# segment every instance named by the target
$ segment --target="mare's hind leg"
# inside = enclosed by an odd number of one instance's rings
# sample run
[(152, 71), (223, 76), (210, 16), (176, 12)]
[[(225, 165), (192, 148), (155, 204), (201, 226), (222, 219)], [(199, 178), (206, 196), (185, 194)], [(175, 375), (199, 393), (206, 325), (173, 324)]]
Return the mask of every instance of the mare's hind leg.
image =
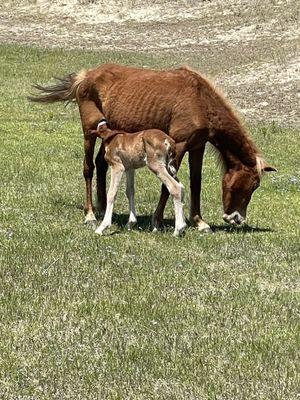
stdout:
[(94, 167), (93, 157), (95, 144), (95, 137), (84, 138), (84, 148), (85, 154), (83, 172), (86, 184), (86, 201), (84, 209), (85, 209), (85, 223), (90, 225), (95, 228), (96, 226), (96, 219), (94, 213), (92, 199), (92, 182)]
[[(163, 218), (163, 213), (170, 193), (167, 187), (163, 184), (161, 188), (161, 193), (158, 205), (153, 215), (152, 223), (154, 230), (157, 230), (160, 226), (162, 222)], [(182, 147), (180, 143), (176, 145), (176, 152), (175, 163), (177, 171), (178, 171), (184, 155), (185, 154), (185, 150), (183, 146)]]
[(134, 192), (134, 181), (135, 173), (134, 168), (130, 170), (126, 171), (126, 195), (128, 199), (129, 203), (130, 210), (129, 219), (127, 225), (128, 230), (130, 230), (132, 226), (136, 224), (137, 220), (136, 216), (136, 212), (134, 198), (135, 193)]
[(102, 143), (99, 150), (99, 151), (95, 160), (97, 176), (97, 202), (96, 206), (101, 215), (104, 215), (106, 208), (107, 203), (106, 188), (106, 179), (108, 167), (108, 165), (104, 157), (105, 153), (105, 147), (103, 141)]
[(94, 164), (93, 160), (96, 137), (90, 134), (90, 130), (96, 129), (98, 123), (103, 117), (103, 115), (98, 108), (94, 102), (90, 100), (79, 94), (77, 100), (81, 118), (82, 125), (84, 136), (84, 150), (85, 154), (84, 163), (83, 173), (85, 180), (86, 184), (85, 223), (95, 227), (96, 223), (96, 219), (94, 214), (92, 198), (92, 181), (94, 169)]
[(193, 224), (197, 227), (199, 231), (206, 233), (212, 232), (209, 226), (202, 218), (200, 208), (201, 179), (202, 175), (202, 166), (203, 158), (205, 147), (205, 145), (198, 149), (189, 151), (189, 157), (190, 179), (191, 202), (190, 209), (190, 219)]

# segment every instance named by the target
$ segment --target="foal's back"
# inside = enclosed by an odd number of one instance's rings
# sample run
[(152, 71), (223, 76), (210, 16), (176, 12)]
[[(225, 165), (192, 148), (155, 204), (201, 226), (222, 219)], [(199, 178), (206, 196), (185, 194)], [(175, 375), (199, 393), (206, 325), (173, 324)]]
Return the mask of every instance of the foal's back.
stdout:
[(167, 157), (173, 157), (175, 153), (175, 142), (161, 130), (155, 129), (150, 129), (131, 134), (119, 131), (111, 131), (110, 137), (108, 135), (106, 141), (104, 136), (106, 150), (105, 157), (110, 166), (116, 162), (121, 161), (125, 169), (125, 170), (141, 168), (154, 159), (158, 162), (165, 162)]
[(133, 133), (135, 134), (129, 134), (124, 132), (112, 131), (116, 134), (107, 144), (105, 140), (105, 158), (109, 165), (112, 165), (117, 162), (121, 162), (126, 170), (131, 169), (135, 169), (140, 168), (146, 165), (144, 146), (143, 139), (143, 132)]

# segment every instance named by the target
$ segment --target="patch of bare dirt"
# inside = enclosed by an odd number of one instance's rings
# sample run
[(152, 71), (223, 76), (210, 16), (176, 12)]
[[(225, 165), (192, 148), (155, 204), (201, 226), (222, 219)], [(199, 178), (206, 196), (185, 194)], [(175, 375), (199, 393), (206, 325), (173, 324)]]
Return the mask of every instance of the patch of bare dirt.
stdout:
[(17, 2), (13, 1), (0, 4), (0, 43), (10, 43), (29, 44), (41, 47), (60, 47), (85, 49), (144, 52), (163, 55), (174, 56), (175, 64), (187, 62), (214, 79), (238, 108), (248, 121), (275, 121), (287, 125), (299, 125), (299, 84), (300, 70), (299, 37), (300, 30), (298, 1), (294, 0), (281, 1), (277, 0), (198, 1), (180, 0), (175, 1), (123, 0), (80, 0), (38, 0), (33, 4), (29, 1)]

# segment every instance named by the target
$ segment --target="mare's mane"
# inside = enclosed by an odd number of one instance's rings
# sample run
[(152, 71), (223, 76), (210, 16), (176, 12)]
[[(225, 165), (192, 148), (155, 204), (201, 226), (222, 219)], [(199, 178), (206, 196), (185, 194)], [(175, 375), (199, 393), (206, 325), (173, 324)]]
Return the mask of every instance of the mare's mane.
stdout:
[[(219, 123), (219, 127), (214, 120), (211, 124), (213, 129), (222, 131), (226, 126), (228, 133), (228, 137), (221, 139), (229, 146), (233, 145), (238, 153), (236, 155), (241, 161), (247, 152), (255, 160), (258, 173), (261, 177), (263, 170), (263, 159), (260, 152), (251, 138), (240, 117), (223, 93), (212, 81), (202, 74), (188, 66), (184, 65), (178, 69), (192, 73), (197, 80), (199, 89), (200, 90), (205, 88), (205, 94), (211, 101), (207, 102), (207, 114), (215, 115), (209, 109), (209, 103), (213, 108), (217, 105), (219, 114), (217, 120)], [(221, 167), (223, 172), (226, 170), (227, 162), (220, 150), (216, 147), (212, 140), (213, 149), (213, 153), (217, 155), (218, 163)], [(228, 128), (230, 125), (230, 131)]]

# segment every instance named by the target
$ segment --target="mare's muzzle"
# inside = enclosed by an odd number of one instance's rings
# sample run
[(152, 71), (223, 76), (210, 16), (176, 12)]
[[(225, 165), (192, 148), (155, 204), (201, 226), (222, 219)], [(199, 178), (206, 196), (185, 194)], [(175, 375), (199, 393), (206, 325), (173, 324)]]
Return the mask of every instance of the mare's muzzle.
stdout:
[(237, 211), (232, 212), (234, 213), (229, 214), (229, 215), (225, 213), (223, 216), (224, 221), (230, 224), (235, 225), (240, 225), (244, 223), (245, 222), (245, 218)]

